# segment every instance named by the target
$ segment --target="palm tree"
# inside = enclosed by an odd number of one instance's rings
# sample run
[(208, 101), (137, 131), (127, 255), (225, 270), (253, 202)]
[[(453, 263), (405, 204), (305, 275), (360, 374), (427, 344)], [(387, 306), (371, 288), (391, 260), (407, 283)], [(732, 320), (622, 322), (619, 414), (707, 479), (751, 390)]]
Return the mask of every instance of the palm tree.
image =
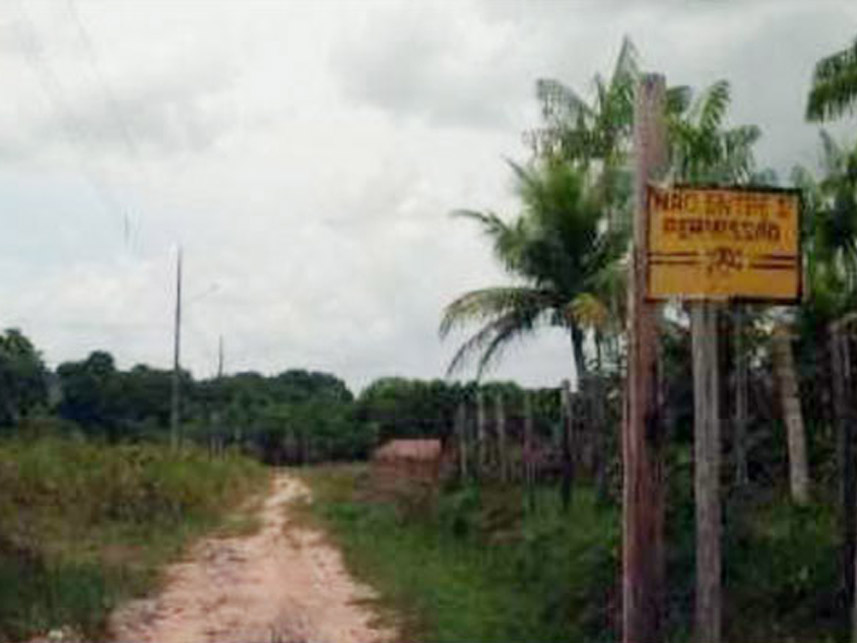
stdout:
[(857, 38), (851, 46), (822, 59), (816, 64), (806, 110), (806, 118), (811, 121), (822, 121), (839, 117), (848, 112), (853, 113), (857, 100)]
[(793, 183), (802, 190), (805, 208), (810, 216), (805, 216), (804, 247), (811, 298), (809, 302), (815, 316), (820, 316), (822, 320), (831, 321), (852, 309), (857, 288), (857, 145), (849, 150), (843, 148), (824, 129), (820, 132), (823, 155), (822, 162), (825, 177), (817, 182), (810, 172), (802, 167), (796, 167), (792, 174)]
[(731, 185), (752, 182), (756, 179), (753, 147), (762, 134), (757, 126), (747, 125), (725, 128), (725, 119), (731, 100), (731, 89), (728, 81), (720, 80), (707, 88), (691, 101), (691, 93), (688, 89), (684, 95), (684, 105), (669, 112), (667, 116), (671, 153), (671, 174), (673, 179), (681, 182)]
[(627, 241), (622, 233), (600, 229), (603, 211), (587, 171), (564, 162), (549, 159), (535, 162), (527, 167), (511, 164), (517, 180), (517, 191), (523, 207), (518, 216), (508, 222), (493, 212), (459, 211), (453, 214), (477, 221), (492, 240), (494, 253), (506, 270), (518, 278), (519, 283), (475, 290), (460, 296), (446, 307), (440, 328), (442, 338), (455, 328), (474, 322), (481, 322), (483, 326), (458, 349), (448, 369), (451, 373), (477, 354), (480, 376), (510, 342), (545, 326), (560, 327), (568, 331), (573, 349), (573, 359), (578, 378), (587, 372), (584, 344), (586, 328), (604, 315), (600, 305), (607, 276), (623, 255)]
[[(628, 225), (632, 198), (632, 169), (629, 162), (632, 149), (633, 117), (636, 86), (640, 78), (639, 55), (632, 41), (625, 36), (609, 79), (597, 73), (592, 82), (594, 97), (590, 102), (576, 91), (556, 79), (542, 78), (537, 81), (536, 92), (541, 108), (544, 126), (526, 133), (525, 138), (536, 157), (559, 158), (576, 165), (597, 171), (596, 190), (604, 205), (608, 225)], [(666, 106), (669, 115), (679, 115), (687, 109), (691, 90), (685, 86), (676, 86), (667, 89)]]
[(622, 163), (624, 155), (629, 151), (633, 122), (634, 93), (639, 75), (638, 54), (631, 40), (626, 37), (623, 41), (609, 81), (599, 74), (594, 77), (595, 100), (589, 103), (574, 90), (554, 79), (538, 79), (536, 86), (537, 97), (541, 104), (545, 126), (528, 134), (529, 141), (536, 155), (558, 157), (587, 166), (597, 161), (608, 167), (614, 167)]
[[(847, 363), (847, 351), (842, 355), (843, 344), (848, 344), (847, 335), (849, 329), (836, 322), (847, 319), (857, 306), (857, 145), (849, 149), (839, 145), (822, 129), (821, 138), (823, 177), (819, 181), (804, 167), (795, 167), (792, 173), (792, 182), (802, 191), (804, 212), (803, 251), (808, 296), (797, 314), (797, 324), (806, 347), (801, 359), (803, 368), (813, 373), (829, 372), (833, 390), (834, 421), (837, 436), (836, 449), (839, 478), (839, 524), (843, 564), (841, 584), (845, 604), (851, 606), (854, 589), (854, 552), (857, 545), (857, 518), (855, 514), (855, 471), (853, 461), (853, 430), (847, 409), (847, 378), (843, 362)], [(818, 347), (826, 343), (830, 346), (830, 354), (819, 364)]]

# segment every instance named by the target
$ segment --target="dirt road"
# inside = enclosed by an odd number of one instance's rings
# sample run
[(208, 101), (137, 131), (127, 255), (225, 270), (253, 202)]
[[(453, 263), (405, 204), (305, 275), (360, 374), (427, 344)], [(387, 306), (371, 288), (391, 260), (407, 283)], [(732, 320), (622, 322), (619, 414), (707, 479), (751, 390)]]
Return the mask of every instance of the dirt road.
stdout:
[(378, 643), (392, 639), (391, 632), (374, 629), (371, 624), (374, 614), (359, 600), (371, 597), (371, 592), (353, 581), (344, 569), (339, 552), (324, 542), (319, 533), (289, 523), (289, 505), (310, 493), (302, 482), (287, 474), (278, 474), (261, 509), (261, 530), (248, 536), (204, 540), (192, 549), (187, 559), (168, 569), (165, 587), (157, 598), (132, 603), (115, 614), (110, 624), (116, 643)]

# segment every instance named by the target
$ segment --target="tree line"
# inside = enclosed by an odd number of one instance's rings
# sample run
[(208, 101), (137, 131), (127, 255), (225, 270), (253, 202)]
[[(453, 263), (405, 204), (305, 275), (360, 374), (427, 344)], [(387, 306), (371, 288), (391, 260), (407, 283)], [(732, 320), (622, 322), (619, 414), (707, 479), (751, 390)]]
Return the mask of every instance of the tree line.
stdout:
[[(533, 396), (536, 432), (546, 441), (555, 440), (561, 418), (558, 391), (550, 388), (527, 391), (513, 382), (463, 382), (385, 377), (376, 380), (355, 396), (343, 380), (330, 373), (291, 369), (272, 376), (249, 371), (196, 380), (188, 370), (179, 373), (182, 393), (181, 422), (183, 439), (216, 451), (235, 446), (272, 464), (298, 464), (332, 460), (365, 459), (378, 444), (394, 438), (452, 438), (457, 410), (463, 404), (475, 408), (477, 395), (493, 401), (500, 394), (513, 432), (520, 433), (524, 420), (525, 393)], [(0, 334), (0, 432), (10, 435), (51, 431), (111, 442), (169, 440), (172, 371), (139, 364), (125, 370), (118, 368), (110, 352), (95, 350), (82, 360), (62, 362), (54, 370), (47, 368), (37, 347), (18, 329), (9, 329)]]

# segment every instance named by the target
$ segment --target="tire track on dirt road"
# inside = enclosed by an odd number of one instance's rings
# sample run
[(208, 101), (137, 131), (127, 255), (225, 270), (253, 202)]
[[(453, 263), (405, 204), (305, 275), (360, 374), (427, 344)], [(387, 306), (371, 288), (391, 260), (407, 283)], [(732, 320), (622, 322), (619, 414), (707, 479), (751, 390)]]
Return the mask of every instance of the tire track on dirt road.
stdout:
[(205, 539), (192, 548), (186, 560), (174, 564), (167, 570), (164, 588), (156, 597), (132, 602), (115, 613), (109, 622), (114, 643), (381, 643), (395, 640), (393, 632), (373, 627), (375, 616), (364, 602), (373, 596), (370, 589), (355, 582), (345, 570), (340, 553), (325, 541), (319, 532), (289, 523), (289, 506), (308, 497), (310, 492), (300, 480), (288, 473), (279, 473), (274, 478), (271, 490), (260, 511), (261, 529), (249, 536)]

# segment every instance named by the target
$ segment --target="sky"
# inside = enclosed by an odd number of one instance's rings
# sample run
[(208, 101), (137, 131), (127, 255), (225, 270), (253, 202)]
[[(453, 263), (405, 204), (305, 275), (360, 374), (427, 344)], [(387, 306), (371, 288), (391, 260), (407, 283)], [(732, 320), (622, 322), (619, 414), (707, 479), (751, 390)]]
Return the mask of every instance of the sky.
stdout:
[[(456, 208), (490, 209), (512, 217), (517, 207), (506, 159), (527, 161), (522, 133), (540, 124), (534, 89), (537, 78), (554, 78), (590, 96), (595, 73), (608, 74), (626, 34), (637, 45), (644, 70), (665, 73), (668, 83), (703, 87), (723, 77), (732, 83), (732, 124), (755, 123), (764, 131), (756, 152), (758, 163), (786, 175), (796, 162), (812, 167), (818, 163), (818, 127), (804, 123), (803, 110), (814, 63), (857, 37), (857, 4), (853, 0), (742, 2), (506, 2), (499, 0), (288, 2), (181, 0), (0, 0), (0, 328), (19, 327), (34, 341), (50, 366), (108, 349), (123, 369), (141, 362), (165, 368), (171, 364), (176, 251), (181, 245), (184, 258), (184, 311), (182, 363), (200, 378), (217, 372), (218, 339), (223, 336), (226, 370), (276, 373), (292, 367), (335, 372), (356, 391), (381, 376), (441, 378), (462, 334), (440, 341), (437, 330), (443, 306), (468, 289), (509, 283), (475, 224), (448, 216)], [(511, 348), (488, 377), (550, 387), (573, 375), (568, 337), (549, 329)], [(857, 140), (857, 120), (849, 117), (829, 128), (844, 142)]]

